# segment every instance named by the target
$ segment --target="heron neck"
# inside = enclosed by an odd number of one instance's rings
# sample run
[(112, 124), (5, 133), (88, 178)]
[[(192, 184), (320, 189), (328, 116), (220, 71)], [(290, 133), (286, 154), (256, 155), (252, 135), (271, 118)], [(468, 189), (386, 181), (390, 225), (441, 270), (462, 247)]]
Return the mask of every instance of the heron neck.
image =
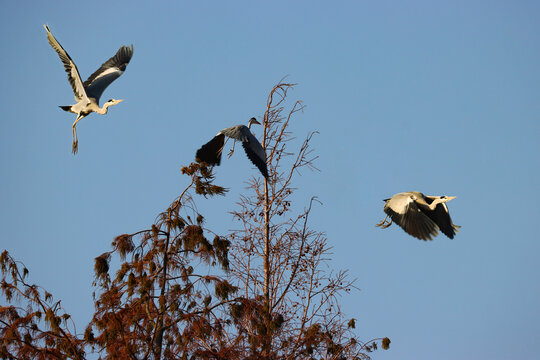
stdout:
[(443, 203), (445, 202), (440, 200), (440, 199), (436, 199), (429, 205), (429, 209), (431, 210), (435, 210), (436, 206), (441, 203)]
[(107, 102), (107, 103), (104, 104), (102, 108), (100, 108), (98, 107), (96, 111), (94, 111), (102, 115), (107, 114), (109, 105), (110, 106), (114, 104), (112, 104)]

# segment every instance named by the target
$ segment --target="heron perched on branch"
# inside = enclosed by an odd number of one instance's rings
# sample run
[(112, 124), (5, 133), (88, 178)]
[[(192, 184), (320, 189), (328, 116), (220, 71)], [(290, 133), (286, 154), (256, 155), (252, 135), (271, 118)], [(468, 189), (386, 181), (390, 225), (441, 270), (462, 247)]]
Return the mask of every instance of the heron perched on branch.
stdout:
[[(268, 174), (265, 151), (255, 136), (251, 133), (250, 128), (252, 124), (261, 124), (254, 118), (250, 118), (248, 126), (242, 125), (235, 126), (221, 130), (214, 138), (200, 148), (196, 154), (196, 161), (200, 162), (204, 162), (210, 165), (220, 165), (222, 152), (225, 144), (225, 137), (231, 138), (235, 141), (237, 140), (241, 142), (246, 154), (253, 164), (257, 166), (261, 173), (266, 178), (268, 178)], [(229, 158), (234, 151), (234, 144), (233, 148), (229, 154)]]
[[(393, 220), (409, 234), (421, 240), (430, 240), (437, 235), (440, 229), (448, 238), (453, 239), (460, 226), (453, 224), (446, 203), (457, 197), (439, 196), (427, 196), (419, 192), (411, 191), (396, 194), (390, 198), (385, 200), (384, 211), (387, 215), (383, 220), (375, 225), (384, 228), (390, 227)], [(389, 216), (391, 221), (386, 221)]]
[(55, 38), (52, 34), (48, 26), (44, 25), (49, 43), (58, 54), (68, 75), (68, 79), (74, 93), (76, 104), (67, 106), (60, 106), (63, 110), (77, 114), (76, 119), (72, 126), (73, 132), (73, 142), (72, 151), (75, 155), (78, 150), (78, 143), (76, 129), (76, 124), (83, 118), (93, 112), (101, 114), (106, 114), (109, 107), (118, 104), (124, 100), (109, 99), (101, 108), (99, 105), (99, 99), (106, 88), (125, 71), (127, 65), (130, 61), (133, 54), (133, 47), (123, 46), (119, 49), (115, 55), (108, 60), (83, 83), (76, 65), (68, 54)]

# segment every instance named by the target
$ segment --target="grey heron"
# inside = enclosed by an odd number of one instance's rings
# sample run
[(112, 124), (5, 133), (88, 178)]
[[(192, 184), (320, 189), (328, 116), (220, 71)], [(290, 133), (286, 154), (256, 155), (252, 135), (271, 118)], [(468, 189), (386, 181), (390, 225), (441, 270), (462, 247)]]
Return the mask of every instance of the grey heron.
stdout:
[[(231, 138), (236, 141), (237, 140), (241, 142), (246, 154), (253, 164), (257, 166), (261, 173), (266, 178), (268, 178), (268, 173), (266, 159), (266, 154), (262, 146), (255, 136), (251, 133), (250, 128), (252, 124), (260, 124), (253, 116), (249, 121), (248, 126), (242, 125), (233, 126), (222, 130), (211, 140), (200, 148), (196, 153), (196, 160), (199, 162), (204, 162), (210, 165), (220, 165), (222, 153), (225, 141), (225, 137)], [(233, 154), (234, 148), (229, 154), (229, 156)]]
[(125, 71), (127, 65), (130, 61), (133, 54), (133, 47), (123, 46), (118, 50), (116, 54), (104, 63), (83, 83), (76, 65), (68, 54), (52, 34), (48, 26), (44, 24), (47, 34), (48, 41), (51, 46), (58, 54), (62, 62), (67, 73), (69, 82), (74, 92), (76, 104), (67, 106), (59, 106), (63, 110), (77, 114), (76, 119), (72, 126), (73, 134), (73, 142), (72, 151), (75, 155), (78, 150), (78, 143), (76, 129), (76, 124), (83, 118), (93, 112), (100, 114), (107, 114), (109, 107), (118, 104), (124, 100), (109, 99), (101, 108), (99, 105), (99, 99), (106, 88)]
[[(446, 203), (457, 197), (453, 196), (426, 196), (420, 192), (412, 191), (395, 194), (390, 198), (385, 200), (384, 211), (387, 215), (383, 220), (375, 225), (384, 228), (390, 227), (393, 220), (409, 234), (421, 240), (432, 240), (432, 236), (437, 236), (439, 229), (449, 238), (453, 239), (460, 226), (453, 224)], [(387, 222), (388, 215), (391, 220)]]

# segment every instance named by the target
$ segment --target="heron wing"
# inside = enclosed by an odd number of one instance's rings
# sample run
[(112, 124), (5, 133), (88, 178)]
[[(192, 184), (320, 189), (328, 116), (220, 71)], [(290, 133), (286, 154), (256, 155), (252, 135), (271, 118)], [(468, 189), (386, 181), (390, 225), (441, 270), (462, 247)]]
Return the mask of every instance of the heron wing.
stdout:
[(266, 159), (266, 154), (262, 146), (256, 137), (253, 135), (248, 127), (244, 125), (238, 125), (233, 127), (222, 130), (223, 134), (234, 139), (242, 142), (242, 145), (246, 154), (251, 161), (260, 171), (262, 175), (266, 178), (268, 178), (268, 173)]
[(133, 52), (133, 45), (130, 47), (126, 46), (122, 46), (113, 57), (108, 60), (84, 82), (84, 86), (89, 97), (95, 98), (97, 103), (106, 88), (115, 80), (122, 75), (131, 59)]
[(199, 161), (203, 161), (209, 164), (215, 164), (219, 165), (225, 136), (241, 142), (246, 154), (253, 164), (255, 164), (264, 177), (268, 178), (268, 173), (266, 161), (266, 154), (260, 143), (257, 139), (251, 132), (247, 126), (243, 125), (239, 125), (224, 129), (209, 142), (199, 149), (196, 154), (196, 159)]
[[(451, 219), (446, 203), (438, 203), (434, 210), (423, 210), (425, 214), (433, 220), (444, 234), (452, 240), (460, 227), (454, 224)], [(429, 205), (438, 197), (436, 196), (425, 196), (426, 201)]]
[(383, 210), (391, 217), (392, 221), (396, 223), (412, 236), (422, 240), (432, 240), (432, 237), (437, 236), (438, 232), (438, 227), (436, 223), (421, 211), (415, 202), (409, 196), (405, 196), (395, 199), (395, 196), (387, 202)]
[(47, 32), (48, 41), (51, 46), (57, 53), (63, 64), (68, 76), (68, 80), (72, 88), (77, 102), (86, 97), (85, 87), (84, 86), (77, 68), (75, 64), (69, 55), (52, 34), (48, 26), (44, 25)]
[(225, 136), (223, 134), (219, 133), (207, 143), (202, 146), (196, 153), (196, 161), (200, 162), (204, 162), (210, 165), (220, 165), (222, 151), (223, 149)]
[(250, 133), (251, 136), (249, 136), (247, 141), (243, 141), (242, 144), (246, 154), (251, 161), (260, 171), (262, 175), (266, 178), (268, 178), (268, 173), (266, 159), (266, 155), (260, 143), (255, 136)]

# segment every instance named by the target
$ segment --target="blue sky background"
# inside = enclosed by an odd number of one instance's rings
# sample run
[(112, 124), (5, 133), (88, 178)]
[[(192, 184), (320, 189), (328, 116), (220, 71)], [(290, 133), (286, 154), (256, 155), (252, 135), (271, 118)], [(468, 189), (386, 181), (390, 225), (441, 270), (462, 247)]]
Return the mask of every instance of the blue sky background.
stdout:
[[(91, 3), (1, 1), (0, 6), (1, 53), (0, 120), (0, 245), (30, 268), (30, 279), (48, 289), (74, 317), (82, 333), (92, 313), (93, 258), (108, 249), (114, 236), (148, 227), (188, 183), (178, 170), (193, 160), (195, 150), (221, 129), (263, 114), (268, 91), (284, 76), (298, 84), (289, 99), (305, 101), (306, 109), (294, 119), (293, 131), (300, 140), (310, 131), (319, 131), (313, 142), (321, 172), (303, 171), (297, 182), (296, 206), (303, 207), (314, 194), (324, 203), (314, 208), (312, 227), (326, 232), (334, 253), (333, 266), (348, 269), (361, 290), (342, 298), (345, 313), (357, 319), (358, 333), (363, 340), (386, 335), (392, 339), (391, 350), (374, 352), (373, 359), (537, 359), (540, 351), (540, 254), (538, 196), (540, 148), (540, 3), (536, 1), (465, 1), (225, 2), (204, 1), (190, 2), (95, 1)], [(127, 99), (104, 116), (92, 114), (78, 124), (79, 155), (71, 155), (71, 125), (75, 117), (56, 107), (73, 103), (73, 96), (59, 58), (46, 41), (45, 22), (76, 63), (84, 80), (124, 44), (134, 44), (134, 56), (124, 75), (104, 92), (103, 99)], [(384, 217), (382, 199), (409, 189), (458, 197), (448, 204), (455, 223), (463, 227), (453, 241), (441, 235), (430, 243), (413, 239), (395, 225), (383, 231), (373, 225)], [(199, 209), (218, 232), (236, 228), (230, 215), (248, 178), (259, 174), (240, 150), (217, 169), (218, 183), (232, 189), (224, 199), (198, 202)]]

